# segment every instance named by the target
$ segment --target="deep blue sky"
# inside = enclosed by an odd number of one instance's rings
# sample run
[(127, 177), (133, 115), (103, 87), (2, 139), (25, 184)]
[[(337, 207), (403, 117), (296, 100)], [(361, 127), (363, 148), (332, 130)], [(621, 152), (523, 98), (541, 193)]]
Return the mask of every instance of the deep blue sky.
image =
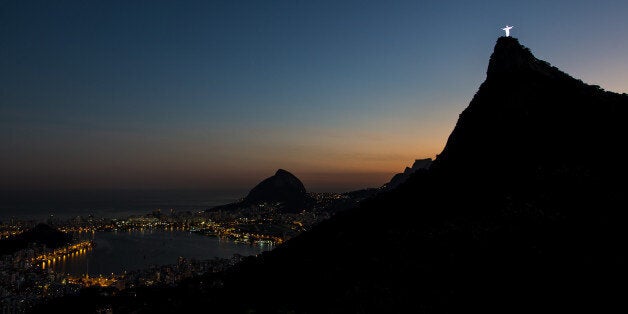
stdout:
[(460, 113), (484, 79), (488, 58), (506, 23), (516, 26), (511, 33), (538, 56), (580, 79), (616, 92), (628, 92), (628, 2), (624, 1), (178, 1), (89, 0), (62, 1), (0, 0), (0, 188), (246, 188), (282, 167), (294, 172), (312, 190), (348, 189), (379, 185), (417, 158), (432, 157), (441, 150)]

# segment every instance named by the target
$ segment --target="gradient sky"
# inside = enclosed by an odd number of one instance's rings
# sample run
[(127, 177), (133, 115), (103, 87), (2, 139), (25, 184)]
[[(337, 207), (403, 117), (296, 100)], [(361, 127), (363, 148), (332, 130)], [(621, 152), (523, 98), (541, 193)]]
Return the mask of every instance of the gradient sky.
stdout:
[(380, 185), (417, 158), (433, 157), (442, 150), (460, 112), (465, 108), (485, 76), (486, 67), (495, 42), (505, 24), (515, 25), (512, 33), (538, 57), (585, 81), (615, 92), (628, 92), (628, 1), (302, 1), (221, 1), (99, 0), (54, 1), (0, 0), (0, 189), (134, 188), (149, 189), (176, 188), (247, 189), (279, 168), (287, 169), (302, 179), (307, 188), (314, 191), (345, 190)]

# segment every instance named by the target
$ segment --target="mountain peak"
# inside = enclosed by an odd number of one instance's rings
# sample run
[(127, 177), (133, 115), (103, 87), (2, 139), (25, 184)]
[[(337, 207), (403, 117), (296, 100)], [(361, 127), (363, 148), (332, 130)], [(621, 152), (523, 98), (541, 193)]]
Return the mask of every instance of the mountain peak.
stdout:
[(518, 39), (511, 37), (499, 37), (495, 46), (493, 54), (491, 55), (487, 73), (488, 76), (510, 74), (523, 71), (538, 70), (544, 67), (548, 66), (548, 64), (537, 59), (534, 56), (529, 49), (519, 43)]
[(290, 176), (294, 176), (294, 175), (286, 170), (282, 169), (278, 169), (275, 174), (275, 176), (284, 176), (288, 175)]
[[(498, 177), (503, 179), (529, 175), (542, 176), (541, 169), (551, 169), (560, 163), (565, 169), (583, 167), (588, 162), (581, 151), (605, 151), (620, 139), (615, 137), (622, 132), (618, 127), (623, 123), (614, 116), (621, 116), (626, 98), (620, 95), (604, 92), (599, 86), (589, 85), (572, 77), (546, 62), (535, 57), (530, 50), (511, 37), (499, 37), (490, 59), (486, 80), (481, 86), (469, 105), (462, 113), (443, 151), (436, 160), (433, 168), (442, 169), (444, 164), (452, 173), (463, 171), (477, 175), (481, 173), (485, 178), (489, 168)], [(572, 164), (566, 165), (567, 159)]]
[(261, 182), (251, 190), (245, 199), (245, 201), (250, 203), (271, 202), (283, 202), (288, 208), (297, 207), (302, 204), (307, 200), (307, 192), (302, 182), (295, 176), (291, 173), (283, 169), (278, 169), (274, 175), (266, 179)]

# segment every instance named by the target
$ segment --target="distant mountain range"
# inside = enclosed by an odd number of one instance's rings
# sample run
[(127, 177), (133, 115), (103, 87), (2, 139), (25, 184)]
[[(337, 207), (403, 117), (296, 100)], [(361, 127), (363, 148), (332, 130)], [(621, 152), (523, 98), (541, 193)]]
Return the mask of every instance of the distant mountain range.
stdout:
[(416, 171), (396, 187), (361, 202), (357, 208), (341, 212), (274, 250), (240, 264), (236, 270), (222, 274), (209, 274), (170, 290), (148, 292), (133, 299), (143, 312), (169, 311), (182, 312), (205, 308), (220, 312), (259, 313), (501, 313), (560, 312), (626, 312), (627, 308), (628, 251), (625, 247), (628, 236), (628, 194), (624, 183), (628, 173), (628, 154), (623, 146), (628, 138), (628, 96), (609, 92), (575, 79), (537, 58), (515, 38), (500, 37), (490, 58), (486, 79), (461, 115), (443, 151), (426, 170)]

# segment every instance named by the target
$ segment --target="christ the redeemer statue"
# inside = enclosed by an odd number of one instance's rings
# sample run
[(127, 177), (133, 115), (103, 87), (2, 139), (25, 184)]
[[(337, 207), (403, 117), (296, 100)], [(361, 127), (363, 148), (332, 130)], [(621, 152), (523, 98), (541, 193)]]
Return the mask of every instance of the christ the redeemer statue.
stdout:
[(506, 34), (506, 37), (509, 37), (510, 35), (510, 29), (511, 29), (514, 27), (512, 26), (511, 26), (506, 25), (506, 27), (501, 29), (504, 30)]

